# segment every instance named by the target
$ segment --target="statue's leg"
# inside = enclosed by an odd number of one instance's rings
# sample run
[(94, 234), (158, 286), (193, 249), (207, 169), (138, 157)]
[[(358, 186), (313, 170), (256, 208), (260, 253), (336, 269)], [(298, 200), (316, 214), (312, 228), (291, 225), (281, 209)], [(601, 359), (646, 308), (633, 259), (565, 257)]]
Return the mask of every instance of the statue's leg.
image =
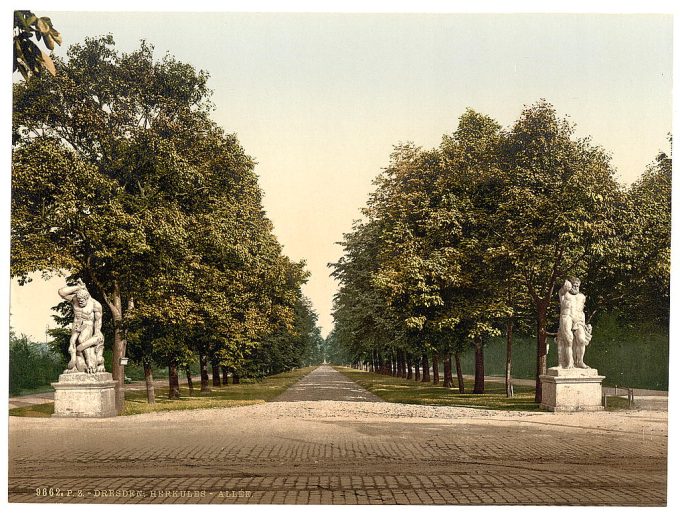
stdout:
[(83, 358), (86, 367), (85, 371), (88, 373), (94, 373), (96, 369), (95, 357), (91, 348), (95, 343), (93, 339), (91, 327), (86, 326), (81, 331), (77, 350)]
[(574, 338), (570, 328), (571, 327), (570, 322), (560, 321), (560, 327), (558, 331), (558, 340), (559, 344), (558, 348), (559, 366), (563, 368), (573, 368), (574, 366), (572, 348)]
[(584, 329), (582, 327), (578, 327), (578, 328), (574, 330), (574, 363), (577, 368), (589, 368), (589, 366), (584, 363), (584, 359), (586, 344), (586, 338)]
[(95, 352), (94, 347), (90, 347), (84, 350), (84, 354), (86, 361), (88, 365), (88, 373), (96, 373), (96, 356)]
[(79, 334), (75, 331), (71, 336), (68, 351), (70, 355), (70, 359), (68, 364), (65, 373), (78, 372), (76, 353), (76, 347), (77, 339)]
[(568, 362), (565, 356), (563, 343), (562, 345), (560, 334), (555, 337), (555, 344), (557, 348), (558, 358), (558, 367), (565, 367)]
[(98, 344), (94, 347), (95, 351), (96, 359), (96, 372), (105, 372), (104, 359), (103, 355), (104, 347), (103, 340), (100, 339)]

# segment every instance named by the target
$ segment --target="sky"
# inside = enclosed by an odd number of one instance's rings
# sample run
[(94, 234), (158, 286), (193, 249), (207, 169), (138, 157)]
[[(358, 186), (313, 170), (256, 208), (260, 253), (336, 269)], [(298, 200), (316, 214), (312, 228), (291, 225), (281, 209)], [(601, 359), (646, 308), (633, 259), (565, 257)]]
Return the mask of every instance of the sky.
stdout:
[[(493, 117), (506, 128), (518, 118), (523, 107), (544, 98), (576, 125), (577, 136), (591, 136), (593, 143), (609, 151), (619, 179), (626, 184), (635, 180), (661, 149), (668, 149), (667, 136), (672, 126), (672, 16), (657, 14), (582, 14), (252, 13), (68, 12), (32, 9), (40, 15), (49, 15), (65, 41), (55, 53), (63, 55), (70, 44), (111, 32), (120, 51), (132, 51), (142, 38), (154, 45), (158, 59), (166, 53), (209, 72), (215, 107), (214, 118), (226, 131), (236, 133), (246, 152), (257, 160), (256, 172), (264, 195), (264, 207), (286, 254), (295, 260), (305, 260), (312, 277), (302, 291), (312, 300), (324, 336), (332, 329), (332, 299), (337, 287), (326, 264), (340, 258), (343, 249), (336, 244), (352, 226), (373, 187), (372, 181), (388, 163), (393, 146), (409, 140), (426, 148), (437, 147), (443, 135), (455, 131), (458, 117), (469, 107)], [(11, 283), (10, 324), (15, 331), (44, 341), (46, 326), (54, 326), (49, 309), (60, 301), (56, 291), (64, 282), (58, 278), (45, 283), (39, 279), (23, 288)]]

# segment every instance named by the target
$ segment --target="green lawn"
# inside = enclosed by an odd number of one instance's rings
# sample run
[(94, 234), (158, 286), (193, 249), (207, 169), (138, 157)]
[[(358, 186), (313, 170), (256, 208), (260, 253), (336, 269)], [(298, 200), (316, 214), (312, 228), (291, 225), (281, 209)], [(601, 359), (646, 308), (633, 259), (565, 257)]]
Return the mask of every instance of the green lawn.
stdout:
[(454, 379), (455, 388), (447, 388), (429, 383), (418, 382), (411, 380), (357, 370), (345, 367), (334, 367), (339, 371), (366, 389), (388, 402), (429, 405), (459, 406), (498, 410), (511, 410), (540, 411), (539, 407), (534, 401), (534, 387), (520, 386), (514, 386), (514, 398), (506, 398), (504, 384), (487, 382), (485, 386), (485, 394), (472, 394), (473, 385), (471, 381), (466, 380), (466, 393), (460, 394)]
[[(129, 415), (161, 411), (219, 408), (258, 404), (271, 400), (283, 392), (304, 376), (317, 367), (313, 366), (271, 376), (259, 381), (249, 381), (243, 378), (241, 384), (216, 387), (211, 387), (210, 393), (200, 393), (200, 384), (195, 384), (195, 391), (191, 395), (186, 384), (180, 387), (180, 400), (168, 400), (168, 387), (155, 389), (156, 403), (152, 405), (146, 402), (146, 392), (144, 387), (126, 390), (126, 397), (124, 415)], [(12, 409), (8, 412), (11, 416), (50, 417), (55, 409), (53, 403), (49, 403)]]
[[(440, 385), (434, 385), (430, 382), (426, 383), (338, 366), (333, 366), (336, 370), (350, 378), (364, 388), (388, 402), (427, 405), (456, 406), (495, 410), (542, 411), (534, 400), (535, 392), (533, 386), (514, 386), (514, 397), (506, 398), (504, 384), (496, 382), (485, 382), (485, 394), (472, 394), (473, 386), (473, 379), (465, 379), (465, 394), (459, 394), (456, 380), (454, 377), (454, 388), (445, 389)], [(606, 411), (629, 410), (627, 398), (609, 396)]]

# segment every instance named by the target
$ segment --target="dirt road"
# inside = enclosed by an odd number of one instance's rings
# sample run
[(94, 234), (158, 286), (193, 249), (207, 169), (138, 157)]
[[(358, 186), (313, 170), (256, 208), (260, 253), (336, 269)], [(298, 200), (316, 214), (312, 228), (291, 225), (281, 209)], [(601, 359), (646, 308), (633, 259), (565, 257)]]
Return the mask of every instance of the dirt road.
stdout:
[(429, 407), (356, 400), (375, 400), (372, 395), (329, 367), (320, 367), (276, 401), (258, 406), (138, 415), (108, 419), (46, 419), (9, 417), (9, 502), (119, 503), (155, 503), (488, 504), (665, 505), (666, 495), (667, 412), (663, 411), (639, 411), (557, 414), (538, 412), (504, 412), (447, 407)]

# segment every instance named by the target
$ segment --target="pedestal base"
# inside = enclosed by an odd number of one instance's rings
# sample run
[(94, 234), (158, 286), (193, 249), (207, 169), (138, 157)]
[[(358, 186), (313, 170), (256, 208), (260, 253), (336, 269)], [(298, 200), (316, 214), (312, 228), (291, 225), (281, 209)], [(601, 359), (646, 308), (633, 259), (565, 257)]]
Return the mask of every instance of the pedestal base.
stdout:
[(112, 417), (117, 415), (115, 400), (115, 383), (110, 373), (105, 372), (90, 374), (77, 372), (60, 374), (58, 382), (51, 384), (55, 388), (54, 407), (54, 417), (88, 417), (97, 418)]
[(577, 368), (566, 369), (557, 367), (548, 369), (547, 374), (540, 376), (542, 384), (542, 398), (540, 408), (555, 412), (562, 411), (596, 411), (604, 409), (602, 403), (602, 382), (605, 377), (599, 375), (596, 369), (589, 368), (585, 369)]

